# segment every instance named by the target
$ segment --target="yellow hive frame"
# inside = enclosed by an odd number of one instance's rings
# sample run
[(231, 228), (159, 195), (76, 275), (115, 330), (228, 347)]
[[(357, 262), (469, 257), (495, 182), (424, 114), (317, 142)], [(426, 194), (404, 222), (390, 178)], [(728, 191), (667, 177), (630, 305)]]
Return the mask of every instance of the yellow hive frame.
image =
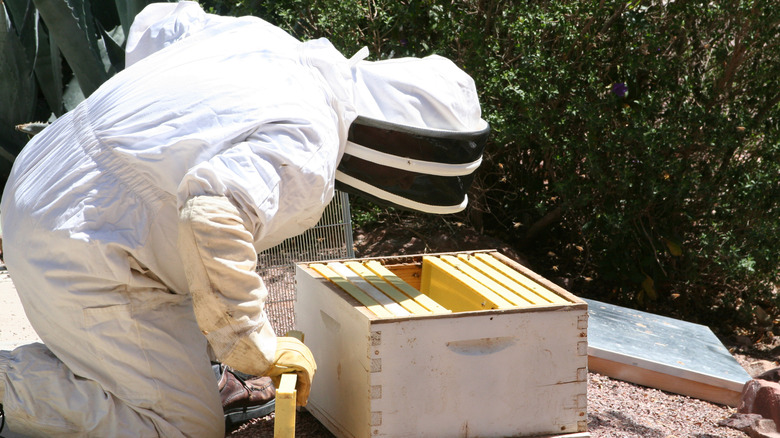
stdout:
[(420, 291), (413, 287), (377, 260), (359, 261), (336, 261), (325, 264), (313, 263), (309, 265), (312, 269), (338, 286), (377, 316), (384, 318), (413, 316), (494, 309), (525, 308), (538, 306), (568, 304), (572, 302), (488, 253), (474, 253), (427, 255), (422, 257)]
[(365, 263), (366, 267), (409, 297), (435, 314), (442, 313), (452, 313), (451, 310), (447, 309), (423, 293), (414, 288), (404, 281), (391, 271), (382, 265), (379, 261), (373, 260)]

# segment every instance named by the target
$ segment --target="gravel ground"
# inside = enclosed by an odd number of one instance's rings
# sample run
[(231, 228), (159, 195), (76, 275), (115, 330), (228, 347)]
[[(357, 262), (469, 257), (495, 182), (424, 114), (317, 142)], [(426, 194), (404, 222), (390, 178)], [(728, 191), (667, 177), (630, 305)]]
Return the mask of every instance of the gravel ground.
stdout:
[(718, 426), (718, 422), (734, 413), (735, 409), (684, 396), (667, 393), (659, 390), (638, 386), (590, 372), (588, 386), (588, 412), (589, 430), (593, 438), (631, 438), (638, 437), (665, 438), (682, 437), (701, 438), (745, 438), (749, 435), (734, 429)]
[[(588, 428), (592, 438), (748, 438), (747, 434), (730, 428), (718, 426), (718, 422), (734, 413), (735, 409), (699, 400), (654, 389), (631, 384), (594, 373), (590, 373), (588, 383)], [(229, 437), (256, 438), (273, 436), (273, 415), (255, 420), (228, 434)], [(296, 437), (333, 437), (310, 413), (302, 411), (297, 414)]]
[[(617, 380), (591, 372), (588, 381), (588, 430), (593, 438), (747, 438), (747, 434), (730, 428), (718, 426), (718, 422), (734, 413), (736, 409)], [(252, 438), (273, 437), (274, 422), (273, 415), (253, 420), (227, 433), (228, 437)], [(327, 438), (334, 436), (309, 413), (303, 409), (298, 412), (296, 419), (296, 437)], [(735, 354), (735, 358), (753, 377), (778, 365), (776, 354), (761, 354), (761, 358)], [(477, 244), (477, 248), (500, 247), (495, 245)], [(383, 237), (377, 240), (384, 243), (397, 243)], [(413, 253), (421, 252), (409, 245), (404, 245)], [(780, 337), (776, 337), (776, 348), (780, 352)]]
[[(734, 429), (718, 426), (718, 422), (734, 413), (736, 409), (612, 379), (602, 375), (590, 373), (588, 383), (588, 430), (593, 438), (747, 438), (747, 434)], [(378, 230), (372, 233), (355, 232), (356, 250), (361, 257), (461, 250), (495, 248), (518, 260), (523, 258), (504, 244), (476, 234), (463, 234), (468, 237), (457, 241), (434, 235), (424, 242), (413, 233), (406, 235), (400, 230)], [(255, 438), (273, 436), (273, 415), (265, 418), (254, 420), (229, 433), (228, 437)], [(334, 436), (310, 414), (302, 409), (296, 416), (296, 437), (330, 437)], [(755, 376), (778, 364), (734, 354), (736, 358), (751, 376)]]

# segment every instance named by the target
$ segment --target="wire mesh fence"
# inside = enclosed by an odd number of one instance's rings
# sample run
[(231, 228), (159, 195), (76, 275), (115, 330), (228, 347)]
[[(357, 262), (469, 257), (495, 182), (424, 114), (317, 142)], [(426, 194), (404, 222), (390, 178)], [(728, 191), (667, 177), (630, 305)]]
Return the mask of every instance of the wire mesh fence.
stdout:
[(295, 328), (294, 304), (296, 297), (296, 293), (294, 276), (296, 263), (348, 258), (354, 257), (353, 241), (348, 194), (337, 191), (332, 201), (326, 208), (321, 219), (315, 227), (298, 236), (286, 240), (278, 245), (263, 252), (258, 255), (257, 273), (263, 278), (269, 293), (265, 308), (269, 319), (277, 334), (281, 335)]

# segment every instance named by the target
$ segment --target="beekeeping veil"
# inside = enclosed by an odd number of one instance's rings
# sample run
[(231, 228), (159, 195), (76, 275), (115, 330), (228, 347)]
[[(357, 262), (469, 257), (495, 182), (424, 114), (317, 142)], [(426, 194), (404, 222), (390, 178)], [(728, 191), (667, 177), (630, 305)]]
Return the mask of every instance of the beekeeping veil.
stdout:
[(467, 203), (467, 192), (473, 180), (475, 171), (480, 164), (485, 142), (489, 133), (489, 126), (482, 118), (474, 82), (471, 77), (446, 58), (435, 55), (423, 58), (404, 58), (372, 62), (364, 61), (356, 62), (353, 67), (358, 118), (350, 126), (347, 145), (336, 174), (336, 185), (339, 189), (365, 197), (381, 204), (436, 214), (448, 214), (463, 210)]

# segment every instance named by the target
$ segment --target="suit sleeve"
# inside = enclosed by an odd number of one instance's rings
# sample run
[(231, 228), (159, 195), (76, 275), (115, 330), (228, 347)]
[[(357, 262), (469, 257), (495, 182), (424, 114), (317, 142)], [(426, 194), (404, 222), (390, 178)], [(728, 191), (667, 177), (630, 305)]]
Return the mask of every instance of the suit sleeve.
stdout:
[(208, 161), (191, 169), (180, 186), (179, 247), (193, 300), (197, 320), (218, 360), (248, 374), (263, 375), (272, 365), (276, 339), (264, 310), (267, 293), (262, 280), (255, 270), (258, 252), (315, 225), (333, 194), (333, 182), (339, 146), (336, 123), (324, 124), (319, 128), (311, 122), (291, 121), (272, 124)]
[(218, 360), (243, 372), (254, 375), (264, 375), (272, 365), (276, 348), (276, 338), (264, 310), (267, 291), (262, 280), (255, 271), (257, 257), (252, 244), (252, 236), (237, 209), (227, 198), (219, 196), (198, 196), (188, 200), (180, 211), (178, 233), (178, 245), (187, 278), (197, 322)]

